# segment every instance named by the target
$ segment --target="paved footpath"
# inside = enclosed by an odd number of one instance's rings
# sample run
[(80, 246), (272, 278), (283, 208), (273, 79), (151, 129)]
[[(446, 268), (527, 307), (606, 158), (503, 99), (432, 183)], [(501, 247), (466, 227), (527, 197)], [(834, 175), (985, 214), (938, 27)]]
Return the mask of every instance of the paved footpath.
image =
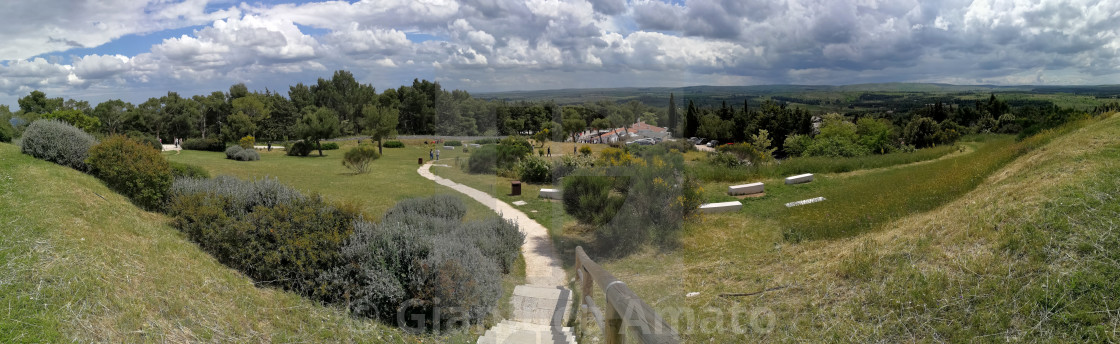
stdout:
[(420, 175), (437, 183), (451, 188), (472, 198), (493, 210), (504, 218), (515, 222), (525, 236), (521, 250), (526, 262), (526, 274), (527, 284), (516, 286), (510, 301), (513, 306), (513, 319), (504, 320), (481, 336), (477, 343), (576, 343), (570, 328), (564, 327), (565, 319), (571, 306), (571, 292), (565, 288), (566, 276), (546, 228), (530, 218), (526, 214), (506, 203), (484, 192), (435, 175), (430, 170), (432, 163), (426, 163), (417, 170)]

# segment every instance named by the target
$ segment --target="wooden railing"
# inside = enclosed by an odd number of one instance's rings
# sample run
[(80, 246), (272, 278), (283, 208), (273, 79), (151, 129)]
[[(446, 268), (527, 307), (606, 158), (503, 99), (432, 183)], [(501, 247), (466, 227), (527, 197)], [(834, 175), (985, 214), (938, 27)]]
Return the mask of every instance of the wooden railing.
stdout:
[[(582, 247), (576, 247), (575, 267), (579, 283), (581, 300), (580, 307), (582, 311), (590, 312), (603, 332), (606, 344), (619, 344), (624, 342), (627, 332), (632, 332), (641, 343), (680, 343), (679, 334), (664, 321), (649, 305), (644, 302), (628, 287), (588, 257)], [(605, 296), (605, 315), (595, 303), (592, 296), (594, 284), (599, 285)]]

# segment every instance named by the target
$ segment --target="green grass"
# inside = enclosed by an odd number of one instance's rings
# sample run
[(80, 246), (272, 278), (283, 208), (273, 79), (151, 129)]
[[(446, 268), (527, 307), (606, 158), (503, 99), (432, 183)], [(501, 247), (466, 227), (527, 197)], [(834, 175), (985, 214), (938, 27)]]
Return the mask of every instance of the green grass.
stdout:
[(783, 160), (779, 163), (767, 164), (756, 168), (748, 167), (718, 167), (700, 161), (690, 167), (700, 180), (707, 181), (728, 182), (743, 181), (762, 178), (777, 178), (806, 173), (839, 173), (870, 169), (881, 168), (937, 159), (952, 153), (961, 151), (963, 147), (956, 145), (944, 145), (936, 147), (921, 149), (911, 153), (894, 153), (846, 158), (816, 157), (799, 157)]
[[(142, 211), (92, 177), (76, 171), (20, 154), (15, 146), (0, 143), (0, 271), (0, 342), (280, 342), (413, 342), (429, 338), (409, 336), (391, 327), (372, 321), (353, 319), (343, 310), (323, 306), (285, 291), (254, 287), (251, 280), (223, 266), (166, 224), (168, 219), (159, 214)], [(470, 342), (470, 334), (429, 339), (435, 341)]]
[[(243, 162), (225, 159), (224, 153), (197, 151), (167, 152), (163, 153), (170, 161), (194, 164), (207, 170), (212, 176), (229, 175), (244, 179), (275, 178), (300, 190), (319, 193), (337, 201), (359, 204), (367, 216), (379, 219), (385, 211), (402, 199), (427, 196), (440, 193), (454, 194), (462, 198), (468, 207), (468, 218), (492, 213), (488, 209), (466, 197), (422, 177), (417, 172), (417, 157), (428, 161), (428, 152), (433, 146), (425, 146), (418, 140), (407, 140), (405, 148), (384, 149), (382, 157), (372, 163), (369, 173), (356, 175), (341, 164), (345, 152), (356, 145), (356, 141), (342, 141), (340, 150), (324, 151), (325, 156), (319, 157), (317, 151), (306, 157), (286, 156), (282, 150), (261, 151), (261, 161)], [(467, 156), (460, 150), (441, 150), (441, 163), (453, 163), (456, 158)]]

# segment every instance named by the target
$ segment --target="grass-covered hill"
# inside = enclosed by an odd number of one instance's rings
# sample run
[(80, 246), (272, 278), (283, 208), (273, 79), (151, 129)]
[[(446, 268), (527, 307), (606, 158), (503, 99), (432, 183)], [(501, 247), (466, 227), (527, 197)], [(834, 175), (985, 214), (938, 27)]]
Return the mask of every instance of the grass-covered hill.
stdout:
[(402, 335), (400, 331), (373, 321), (352, 319), (344, 310), (326, 307), (288, 292), (255, 286), (251, 280), (216, 261), (167, 224), (165, 215), (142, 211), (89, 175), (21, 154), (16, 146), (0, 143), (0, 337), (0, 342), (368, 342), (377, 343), (435, 341), (439, 338), (419, 338)]
[[(818, 239), (791, 241), (783, 236), (783, 229), (791, 225), (784, 217), (819, 209), (834, 209), (837, 201), (876, 205), (875, 192), (897, 202), (910, 202), (891, 193), (916, 191), (888, 185), (870, 186), (865, 201), (836, 198), (801, 209), (754, 214), (750, 205), (741, 212), (700, 216), (686, 226), (680, 249), (668, 252), (649, 251), (602, 264), (674, 323), (688, 342), (826, 341), (831, 342), (1115, 342), (1120, 334), (1120, 230), (1120, 116), (1113, 115), (1074, 123), (1045, 135), (1002, 147), (1020, 152), (984, 177), (974, 188), (935, 207), (892, 215), (863, 230), (822, 236)], [(858, 177), (849, 174), (821, 175), (823, 183), (809, 188), (839, 186)], [(904, 168), (862, 173), (857, 176), (891, 174)], [(932, 166), (957, 159), (952, 157), (913, 167)], [(982, 150), (954, 155), (981, 157)], [(737, 324), (729, 315), (741, 311)], [(959, 173), (948, 167), (942, 173)]]

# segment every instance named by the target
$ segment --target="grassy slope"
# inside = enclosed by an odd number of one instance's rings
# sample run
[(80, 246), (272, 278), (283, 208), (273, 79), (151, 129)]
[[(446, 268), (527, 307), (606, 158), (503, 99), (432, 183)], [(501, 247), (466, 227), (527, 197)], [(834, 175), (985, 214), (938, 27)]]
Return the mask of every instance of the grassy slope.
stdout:
[[(857, 341), (971, 340), (1116, 341), (1119, 320), (1116, 279), (1120, 277), (1116, 247), (1117, 180), (1120, 170), (1120, 115), (1088, 124), (1008, 163), (974, 190), (933, 210), (895, 220), (873, 231), (846, 238), (791, 244), (782, 238), (778, 216), (744, 216), (740, 213), (704, 216), (687, 226), (681, 250), (670, 253), (648, 252), (603, 264), (659, 310), (691, 310), (699, 321), (676, 324), (688, 341), (798, 340)], [(746, 325), (734, 327), (725, 315), (734, 310), (775, 316), (771, 331)], [(719, 293), (750, 292), (783, 285), (787, 288), (751, 296), (724, 298)], [(685, 298), (684, 293), (699, 291), (701, 296)]]
[(403, 337), (398, 330), (370, 321), (354, 320), (341, 310), (325, 307), (283, 291), (254, 287), (249, 279), (221, 265), (167, 225), (163, 215), (141, 211), (88, 175), (22, 155), (13, 145), (0, 145), (0, 267), (0, 342), (51, 342), (72, 341), (121, 342), (166, 341), (262, 342), (325, 341), (364, 342), (414, 342), (417, 338)]

